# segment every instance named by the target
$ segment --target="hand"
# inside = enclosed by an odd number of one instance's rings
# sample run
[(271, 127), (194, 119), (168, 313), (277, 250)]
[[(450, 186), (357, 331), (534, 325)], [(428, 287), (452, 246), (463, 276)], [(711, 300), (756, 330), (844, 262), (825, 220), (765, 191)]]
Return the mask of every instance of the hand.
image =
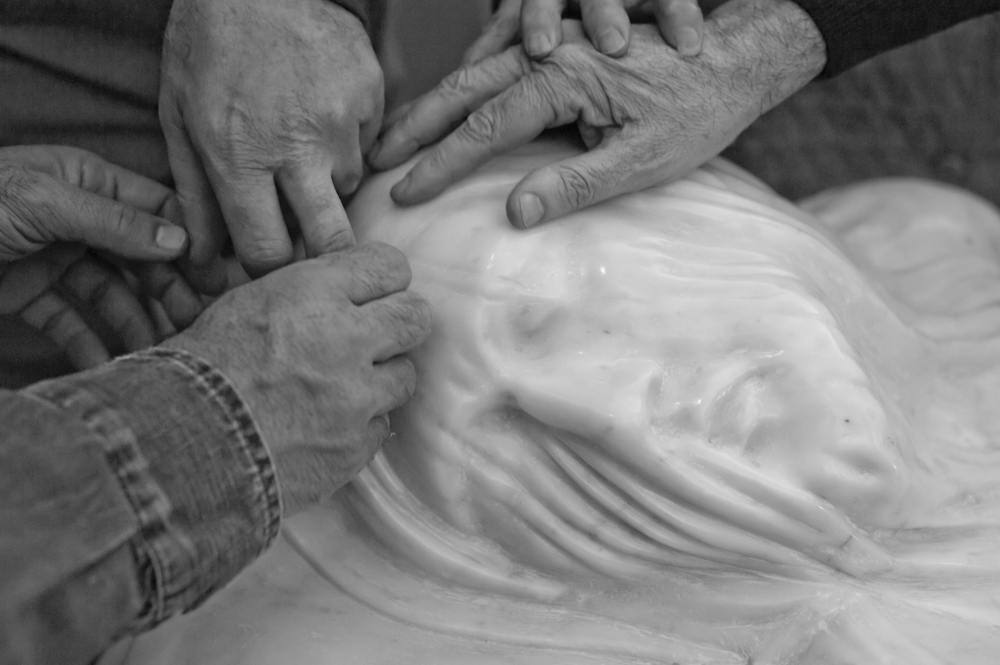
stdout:
[(383, 244), (370, 244), (300, 262), (226, 293), (187, 330), (164, 344), (202, 357), (226, 375), (246, 402), (274, 458), (285, 512), (291, 514), (333, 493), (367, 463), (390, 433), (386, 414), (406, 402), (413, 393), (415, 382), (414, 366), (401, 355), (419, 345), (430, 331), (430, 310), (424, 299), (406, 290), (410, 280), (409, 266), (400, 251)]
[[(698, 0), (569, 0), (571, 8), (579, 10), (585, 31), (594, 45), (605, 55), (619, 58), (627, 53), (630, 36), (630, 16), (638, 20), (645, 19), (650, 11), (654, 14), (664, 40), (685, 57), (697, 55), (701, 49), (704, 20)], [(503, 0), (481, 36), (466, 52), (462, 64), (473, 64), (503, 51), (520, 40), (531, 57), (537, 59), (547, 57), (563, 40), (561, 24), (567, 0)]]
[(191, 238), (190, 261), (196, 269), (212, 264), (229, 232), (238, 258), (251, 276), (258, 276), (292, 261), (293, 245), (279, 203), (279, 188), (304, 237), (308, 255), (315, 256), (353, 245), (353, 235), (339, 197), (354, 192), (363, 174), (363, 155), (374, 141), (381, 121), (383, 98), (381, 69), (360, 20), (329, 0), (175, 0), (165, 40), (160, 99), (160, 115), (185, 224)]
[[(104, 259), (129, 259), (143, 263), (127, 263), (150, 297), (160, 300), (173, 327), (185, 327), (202, 311), (202, 302), (167, 261), (178, 258), (188, 245), (185, 230), (171, 221), (179, 216), (172, 190), (83, 151), (67, 147), (27, 146), (0, 149), (0, 315), (17, 315), (48, 337), (65, 352), (75, 367), (82, 369), (106, 362), (110, 357), (109, 346), (117, 345), (131, 351), (154, 345), (161, 337), (159, 328), (120, 269)], [(87, 249), (103, 250), (103, 256)]]
[(464, 119), (460, 126), (420, 159), (390, 193), (398, 204), (409, 205), (429, 200), (492, 156), (531, 141), (545, 129), (575, 123), (590, 152), (532, 172), (516, 185), (507, 202), (507, 216), (516, 226), (529, 227), (614, 196), (685, 176), (726, 147), (752, 121), (821, 72), (825, 59), (823, 41), (812, 21), (796, 4), (786, 0), (731, 0), (710, 16), (702, 57), (684, 60), (648, 26), (635, 26), (629, 55), (615, 60), (598, 53), (585, 38), (578, 22), (563, 22), (564, 43), (542, 62), (529, 59), (519, 47), (451, 74), (435, 89), (402, 111), (389, 127), (369, 159), (375, 168), (384, 169), (403, 163), (421, 147), (435, 141)]

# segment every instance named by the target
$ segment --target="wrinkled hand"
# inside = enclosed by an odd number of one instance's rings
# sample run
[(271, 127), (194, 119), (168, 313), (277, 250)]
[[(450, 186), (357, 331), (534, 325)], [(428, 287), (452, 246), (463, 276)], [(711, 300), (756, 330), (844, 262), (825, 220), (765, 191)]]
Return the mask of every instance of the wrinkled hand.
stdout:
[[(155, 344), (162, 336), (158, 326), (120, 270), (103, 258), (134, 260), (128, 265), (141, 284), (145, 294), (160, 301), (174, 328), (187, 326), (202, 311), (203, 303), (168, 262), (184, 253), (188, 235), (172, 221), (179, 217), (172, 191), (160, 184), (109, 163), (85, 151), (65, 147), (25, 146), (0, 149), (0, 315), (16, 315), (51, 339), (80, 370), (109, 360), (111, 347), (133, 351)], [(103, 257), (87, 248), (103, 251)]]
[(194, 268), (210, 266), (230, 234), (240, 263), (254, 277), (291, 262), (294, 249), (279, 201), (279, 189), (302, 233), (310, 257), (353, 245), (353, 235), (339, 197), (354, 192), (363, 174), (363, 155), (374, 141), (380, 126), (383, 100), (382, 73), (363, 26), (353, 14), (328, 0), (175, 0), (165, 41), (160, 98), (160, 115), (185, 224), (191, 238), (190, 260)]
[(415, 368), (402, 354), (419, 345), (430, 330), (430, 308), (419, 296), (406, 291), (411, 275), (403, 253), (384, 244), (371, 244), (300, 262), (226, 293), (187, 330), (164, 344), (200, 356), (226, 374), (247, 403), (275, 461), (286, 515), (332, 494), (366, 464), (389, 434), (387, 413), (405, 403), (414, 392)]
[(436, 88), (402, 111), (389, 125), (369, 160), (375, 168), (386, 169), (401, 164), (421, 148), (461, 125), (421, 157), (390, 193), (397, 204), (410, 205), (428, 200), (494, 155), (530, 142), (544, 130), (576, 122), (589, 153), (536, 170), (516, 185), (507, 202), (507, 216), (516, 226), (529, 227), (614, 196), (685, 176), (722, 150), (756, 118), (813, 78), (823, 67), (825, 57), (823, 41), (811, 20), (796, 4), (782, 0), (732, 0), (715, 11), (707, 25), (704, 49), (699, 59), (684, 59), (662, 41), (652, 26), (635, 26), (628, 56), (613, 60), (593, 49), (578, 22), (563, 22), (564, 43), (542, 61), (533, 61), (519, 47), (452, 73)]
[(701, 49), (704, 20), (698, 0), (503, 0), (483, 33), (465, 53), (462, 64), (472, 64), (499, 53), (521, 40), (528, 55), (536, 59), (549, 55), (563, 40), (561, 23), (566, 6), (579, 11), (585, 31), (594, 45), (605, 55), (619, 57), (627, 54), (630, 37), (630, 20), (647, 21), (650, 13), (654, 16), (665, 41), (686, 57), (697, 55)]

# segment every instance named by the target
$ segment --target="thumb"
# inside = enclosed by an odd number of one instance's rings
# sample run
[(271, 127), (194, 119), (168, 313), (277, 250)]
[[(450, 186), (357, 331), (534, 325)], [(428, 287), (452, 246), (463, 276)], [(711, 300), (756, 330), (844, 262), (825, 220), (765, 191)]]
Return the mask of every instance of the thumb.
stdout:
[(11, 227), (0, 230), (13, 232), (0, 234), (0, 256), (12, 259), (31, 254), (54, 241), (74, 241), (129, 259), (159, 261), (173, 260), (183, 254), (188, 242), (187, 231), (167, 220), (134, 207), (76, 187), (62, 180), (36, 171), (22, 170), (17, 175), (18, 185), (4, 187), (0, 224)]
[(540, 168), (530, 173), (515, 186), (507, 201), (507, 217), (515, 227), (530, 228), (543, 222), (555, 219), (625, 192), (634, 191), (648, 185), (643, 172), (637, 165), (646, 162), (641, 156), (644, 151), (641, 145), (612, 136), (604, 141), (595, 149), (575, 157)]

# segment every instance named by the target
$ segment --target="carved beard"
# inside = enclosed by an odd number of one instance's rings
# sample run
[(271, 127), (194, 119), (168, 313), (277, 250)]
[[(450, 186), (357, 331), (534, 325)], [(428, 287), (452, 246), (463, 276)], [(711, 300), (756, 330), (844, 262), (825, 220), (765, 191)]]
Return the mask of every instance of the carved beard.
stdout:
[[(1000, 225), (996, 212), (961, 192), (909, 181), (868, 184), (807, 202), (818, 217), (783, 201), (747, 175), (719, 160), (678, 183), (629, 195), (527, 232), (509, 227), (502, 204), (512, 186), (530, 170), (573, 153), (560, 145), (540, 143), (491, 163), (428, 205), (399, 210), (387, 195), (406, 167), (374, 178), (356, 198), (351, 213), (359, 239), (388, 241), (404, 250), (414, 271), (413, 288), (428, 298), (436, 314), (433, 336), (414, 356), (419, 392), (393, 419), (395, 436), (365, 471), (328, 506), (299, 516), (285, 529), (285, 543), (169, 638), (141, 639), (131, 662), (201, 662), (227, 642), (253, 664), (279, 653), (308, 665), (314, 633), (301, 626), (312, 611), (338, 662), (516, 663), (942, 663), (992, 663), (1000, 649), (997, 602), (1000, 409)], [(299, 554), (316, 573), (295, 572)]]

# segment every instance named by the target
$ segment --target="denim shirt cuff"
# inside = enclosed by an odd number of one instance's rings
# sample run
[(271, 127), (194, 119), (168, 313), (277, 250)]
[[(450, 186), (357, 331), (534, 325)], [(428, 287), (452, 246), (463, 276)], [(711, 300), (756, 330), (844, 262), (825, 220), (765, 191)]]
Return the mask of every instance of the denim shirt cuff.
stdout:
[(97, 369), (35, 385), (26, 392), (76, 414), (103, 443), (104, 456), (138, 518), (139, 528), (131, 542), (146, 605), (131, 630), (145, 630), (174, 615), (196, 607), (265, 551), (279, 533), (281, 510), (279, 491), (272, 460), (248, 409), (229, 381), (209, 364), (183, 351), (156, 348), (123, 357)]

